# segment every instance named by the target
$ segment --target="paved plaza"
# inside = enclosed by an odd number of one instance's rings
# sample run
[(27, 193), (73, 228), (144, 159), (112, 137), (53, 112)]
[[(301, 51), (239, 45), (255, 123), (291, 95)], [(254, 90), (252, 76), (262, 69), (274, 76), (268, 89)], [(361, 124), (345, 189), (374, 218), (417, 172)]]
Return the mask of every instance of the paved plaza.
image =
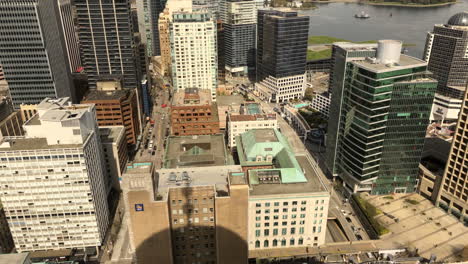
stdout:
[(441, 209), (435, 206), (428, 200), (417, 194), (399, 194), (382, 196), (365, 195), (361, 196), (383, 212), (375, 218), (382, 224), (392, 232), (385, 235), (380, 239), (390, 246), (403, 246), (416, 249), (421, 256), (428, 258), (433, 254), (437, 255), (437, 260), (460, 261), (463, 249), (468, 245), (468, 228), (459, 221)]

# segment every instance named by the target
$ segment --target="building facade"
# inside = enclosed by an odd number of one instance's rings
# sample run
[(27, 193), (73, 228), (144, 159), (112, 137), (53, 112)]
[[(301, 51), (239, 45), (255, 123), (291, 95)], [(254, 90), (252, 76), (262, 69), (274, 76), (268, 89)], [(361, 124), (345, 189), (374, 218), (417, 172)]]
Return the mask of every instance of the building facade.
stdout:
[(69, 66), (71, 72), (78, 72), (82, 65), (81, 61), (80, 52), (79, 41), (77, 35), (77, 30), (75, 26), (75, 17), (73, 14), (73, 8), (71, 0), (58, 0), (58, 5), (60, 17), (62, 21), (62, 29), (64, 33), (65, 43), (66, 50), (67, 50)]
[[(312, 173), (312, 167), (306, 156), (295, 156), (290, 147), (287, 140), (277, 129), (268, 128), (251, 130), (240, 135), (236, 141), (240, 164), (248, 176), (249, 180), (248, 233), (249, 251), (268, 249), (281, 251), (282, 249), (296, 247), (316, 247), (325, 244), (326, 225), (328, 214), (328, 208), (330, 196), (323, 184), (319, 181), (318, 176)], [(279, 252), (270, 252), (275, 255)]]
[(137, 138), (140, 132), (140, 125), (138, 115), (138, 103), (135, 89), (131, 90), (116, 90), (112, 91), (100, 90), (92, 90), (83, 98), (82, 103), (85, 104), (95, 104), (97, 119), (99, 126), (125, 126), (125, 134), (128, 144), (136, 144)]
[(331, 100), (331, 96), (329, 93), (325, 92), (326, 93), (314, 93), (313, 97), (309, 106), (313, 109), (317, 111), (321, 114), (323, 118), (328, 118), (329, 116), (330, 106)]
[(74, 95), (68, 52), (73, 47), (67, 48), (66, 34), (65, 30), (73, 27), (69, 13), (60, 11), (62, 1), (52, 0), (1, 0), (0, 5), (0, 12), (2, 21), (0, 25), (0, 45), (4, 48), (0, 49), (0, 60), (13, 102), (17, 109), (21, 103), (30, 104), (37, 104), (47, 97), (70, 97)]
[(335, 65), (334, 74), (330, 79), (340, 72), (345, 76), (344, 80), (335, 83), (332, 89), (332, 99), (331, 108), (335, 109), (330, 113), (327, 141), (327, 165), (330, 171), (341, 178), (346, 190), (352, 193), (363, 191), (368, 191), (374, 194), (403, 193), (415, 191), (417, 180), (418, 168), (429, 118), (430, 110), (437, 82), (430, 78), (430, 74), (427, 70), (427, 63), (421, 60), (400, 54), (402, 45), (400, 41), (388, 40), (380, 40), (374, 56), (345, 63), (340, 71)]
[(106, 174), (107, 175), (106, 182), (106, 186), (110, 186), (109, 190), (110, 192), (112, 188), (116, 191), (121, 191), (120, 184), (122, 179), (122, 175), (126, 167), (128, 159), (128, 150), (127, 141), (125, 133), (125, 128), (122, 126), (100, 126), (99, 129), (99, 133), (103, 149), (103, 153), (104, 157)]
[[(239, 165), (205, 167), (201, 168), (197, 167), (174, 169), (162, 169), (154, 172), (149, 165), (145, 167), (135, 168), (126, 171), (124, 178), (124, 195), (129, 217), (129, 228), (131, 243), (135, 251), (138, 263), (147, 264), (154, 263), (155, 259), (163, 263), (225, 263), (230, 264), (247, 263), (248, 256), (247, 241), (247, 225), (248, 185)], [(158, 217), (159, 221), (147, 221)], [(156, 186), (155, 190), (150, 186)], [(154, 249), (157, 244), (158, 250)]]
[(263, 10), (259, 10), (257, 18), (257, 55), (256, 66), (257, 82), (255, 86), (256, 91), (261, 98), (270, 102), (280, 102), (303, 98), (307, 84), (305, 72), (309, 21), (309, 16), (303, 16), (291, 11)]
[(8, 223), (3, 206), (0, 202), (0, 255), (3, 254), (11, 253), (15, 246), (12, 237)]
[(172, 16), (173, 12), (183, 10), (189, 12), (192, 10), (192, 0), (170, 0), (166, 2), (166, 6), (163, 11), (160, 15), (158, 24), (159, 30), (159, 40), (161, 55), (161, 68), (163, 75), (167, 76), (171, 76), (171, 47), (170, 28), (170, 24), (172, 20)]
[(247, 131), (254, 129), (278, 128), (278, 123), (277, 118), (275, 113), (271, 114), (266, 114), (228, 115), (228, 123), (227, 127), (228, 137), (228, 147), (232, 148), (236, 146), (236, 138), (241, 134)]
[(140, 78), (137, 73), (136, 52), (136, 46), (134, 42), (134, 32), (131, 19), (131, 9), (129, 0), (113, 0), (104, 2), (97, 0), (76, 0), (74, 3), (76, 7), (79, 39), (82, 51), (83, 66), (88, 75), (89, 85), (90, 89), (96, 89), (96, 83), (103, 78), (111, 76), (122, 78), (124, 88), (132, 89), (137, 88), (140, 82)]
[(247, 75), (249, 66), (254, 71), (255, 61), (255, 47), (256, 29), (257, 15), (256, 2), (253, 0), (242, 1), (230, 0), (224, 0), (219, 3), (225, 5), (221, 19), (224, 30), (223, 34), (224, 38), (224, 66), (227, 73), (234, 76), (243, 75)]
[(463, 102), (454, 136), (442, 180), (437, 196), (436, 205), (447, 211), (466, 224), (468, 224), (468, 200), (467, 169), (465, 164), (466, 156), (466, 150), (465, 143), (468, 139), (464, 132), (468, 129), (468, 91), (465, 91)]
[(204, 135), (211, 135), (220, 133), (219, 126), (219, 121), (217, 105), (211, 102), (211, 92), (207, 90), (200, 90), (193, 88), (195, 89), (187, 89), (177, 92), (174, 96), (170, 112), (171, 114), (171, 134), (175, 136)]
[(170, 34), (172, 66), (172, 74), (173, 86), (175, 90), (180, 90), (188, 88), (197, 88), (210, 91), (214, 102), (216, 98), (217, 78), (217, 28), (215, 22), (209, 13), (202, 11), (194, 12), (174, 12), (172, 18), (172, 22), (170, 25)]
[(142, 0), (136, 2), (137, 8), (137, 12), (138, 26), (139, 32), (141, 35), (142, 43), (144, 43), (146, 48), (146, 56), (150, 57), (153, 56), (153, 25), (151, 17), (151, 6), (150, 4), (151, 0)]
[(109, 221), (109, 211), (106, 196), (105, 178), (103, 164), (102, 151), (98, 134), (94, 106), (88, 105), (57, 106), (53, 100), (47, 98), (38, 105), (38, 113), (24, 125), (26, 137), (5, 137), (0, 145), (0, 159), (3, 166), (0, 169), (0, 196), (10, 228), (17, 252), (74, 248), (96, 247), (102, 245)]
[(468, 82), (468, 12), (464, 12), (453, 15), (446, 24), (435, 25), (433, 31), (428, 33), (425, 47), (424, 60), (428, 62), (428, 70), (434, 73), (434, 78), (438, 81), (438, 86), (431, 115), (431, 120), (450, 120), (454, 121), (458, 119), (458, 114), (460, 110), (464, 95), (465, 88)]

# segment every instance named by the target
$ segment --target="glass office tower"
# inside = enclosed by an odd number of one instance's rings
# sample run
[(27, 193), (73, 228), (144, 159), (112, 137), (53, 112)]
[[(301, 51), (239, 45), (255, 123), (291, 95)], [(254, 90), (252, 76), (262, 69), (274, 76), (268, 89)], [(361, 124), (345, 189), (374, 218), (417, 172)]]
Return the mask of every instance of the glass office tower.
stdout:
[(331, 107), (340, 109), (331, 114), (329, 126), (336, 122), (337, 132), (336, 137), (327, 137), (327, 152), (332, 150), (336, 153), (328, 153), (328, 163), (342, 180), (346, 190), (352, 192), (368, 191), (374, 194), (400, 193), (413, 192), (416, 185), (419, 164), (434, 95), (438, 83), (430, 77), (426, 62), (412, 57), (400, 54), (401, 42), (386, 40), (379, 42), (375, 57), (352, 61), (344, 64), (344, 80), (341, 86), (335, 84), (332, 93), (341, 94), (341, 100), (337, 102), (336, 97), (332, 98)]

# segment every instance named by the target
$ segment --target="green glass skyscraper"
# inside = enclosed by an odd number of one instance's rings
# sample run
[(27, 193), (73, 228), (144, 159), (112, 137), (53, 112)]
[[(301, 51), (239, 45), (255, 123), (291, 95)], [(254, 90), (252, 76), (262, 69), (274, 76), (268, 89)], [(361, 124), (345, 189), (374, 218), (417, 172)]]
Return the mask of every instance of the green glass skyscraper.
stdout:
[[(401, 54), (401, 41), (381, 40), (376, 47), (367, 47), (375, 50), (374, 56), (368, 58), (369, 51), (360, 53), (360, 58), (352, 60), (335, 59), (331, 79), (333, 79), (331, 88), (332, 98), (327, 141), (327, 164), (331, 172), (341, 178), (346, 190), (352, 193), (366, 191), (377, 194), (413, 192), (416, 185), (418, 168), (437, 82), (431, 78), (427, 68), (427, 62)], [(340, 43), (342, 49), (359, 50), (359, 44)]]

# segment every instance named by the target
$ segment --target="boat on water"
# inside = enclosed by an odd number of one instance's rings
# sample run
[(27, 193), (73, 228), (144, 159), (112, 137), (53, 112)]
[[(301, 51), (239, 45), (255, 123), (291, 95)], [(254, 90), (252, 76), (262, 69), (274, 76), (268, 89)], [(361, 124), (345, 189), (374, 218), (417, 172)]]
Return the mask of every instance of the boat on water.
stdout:
[(366, 13), (363, 11), (362, 10), (359, 14), (355, 14), (355, 18), (366, 19), (370, 18), (370, 15)]

